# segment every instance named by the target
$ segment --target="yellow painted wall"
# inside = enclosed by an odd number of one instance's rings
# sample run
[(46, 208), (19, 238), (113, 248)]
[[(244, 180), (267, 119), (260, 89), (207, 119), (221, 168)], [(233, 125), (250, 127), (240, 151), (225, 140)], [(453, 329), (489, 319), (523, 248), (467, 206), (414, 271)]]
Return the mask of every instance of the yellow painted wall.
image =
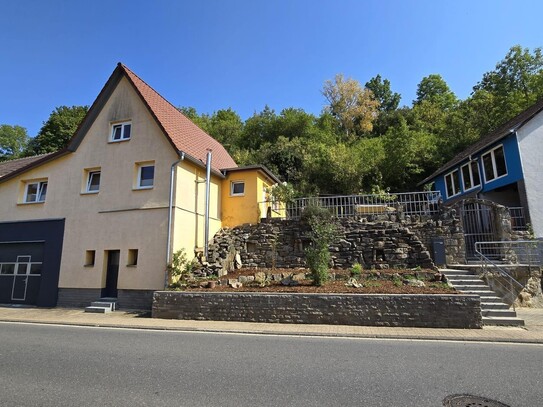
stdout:
[[(6, 221), (57, 218), (66, 218), (59, 286), (63, 288), (99, 288), (105, 286), (104, 250), (121, 250), (118, 288), (133, 289), (161, 289), (164, 285), (167, 229), (170, 167), (179, 157), (129, 83), (123, 79), (106, 104), (75, 153), (69, 154), (25, 173), (0, 185), (0, 221)], [(45, 203), (29, 204), (18, 204), (26, 180), (48, 178), (47, 196)], [(135, 191), (133, 182), (136, 169), (135, 162), (155, 161), (154, 188)], [(90, 194), (81, 193), (85, 169), (101, 167), (100, 193)], [(131, 140), (110, 144), (111, 122), (128, 120), (132, 121)], [(128, 249), (138, 249), (139, 258), (137, 267), (126, 267)], [(84, 267), (86, 250), (96, 250), (96, 258), (94, 267)]]
[[(205, 179), (206, 173), (204, 168), (200, 168), (186, 160), (179, 164), (176, 171), (175, 200), (174, 226), (172, 247), (174, 252), (183, 248), (189, 259), (194, 255), (194, 249), (204, 247), (205, 225)], [(214, 235), (221, 227), (220, 215), (221, 211), (221, 197), (222, 179), (212, 174), (210, 189), (210, 224), (209, 237), (211, 241)]]
[[(273, 181), (269, 179), (263, 173), (257, 169), (248, 169), (230, 172), (223, 181), (222, 196), (222, 223), (224, 227), (232, 227), (246, 223), (258, 223), (262, 217), (266, 217), (266, 210), (269, 204), (265, 203), (266, 198), (264, 188), (273, 185)], [(245, 182), (245, 192), (243, 196), (231, 196), (231, 182), (241, 181)]]

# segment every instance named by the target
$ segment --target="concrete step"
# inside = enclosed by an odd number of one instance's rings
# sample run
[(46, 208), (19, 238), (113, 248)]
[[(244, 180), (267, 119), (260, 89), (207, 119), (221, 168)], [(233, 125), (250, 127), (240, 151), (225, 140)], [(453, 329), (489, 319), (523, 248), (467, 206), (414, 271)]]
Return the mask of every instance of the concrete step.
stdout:
[(507, 317), (491, 317), (483, 316), (482, 321), (483, 325), (492, 326), (525, 326), (524, 320), (519, 318)]
[(448, 278), (447, 280), (452, 283), (454, 284), (461, 285), (486, 285), (483, 280), (479, 279), (480, 278), (468, 279), (464, 278), (460, 279), (454, 279)]
[(115, 310), (115, 303), (99, 301), (93, 301), (95, 302), (91, 302), (91, 306), (98, 307), (102, 307), (109, 308), (110, 312), (111, 311)]
[(473, 275), (473, 271), (469, 270), (457, 269), (440, 269), (439, 271), (444, 274), (449, 275), (449, 274), (456, 275), (469, 275), (469, 274)]
[(94, 313), (109, 313), (111, 312), (111, 308), (107, 307), (97, 306), (87, 306), (89, 307), (85, 307), (85, 312)]
[(484, 285), (461, 285), (453, 284), (454, 288), (459, 291), (465, 292), (468, 291), (472, 292), (473, 291), (488, 291), (493, 292), (488, 286)]
[(502, 302), (481, 302), (481, 307), (482, 309), (493, 310), (509, 310), (510, 308), (511, 307), (507, 304)]
[(517, 318), (517, 315), (515, 311), (507, 309), (506, 310), (500, 309), (485, 309), (481, 307), (482, 316), (485, 317), (496, 317), (513, 318)]

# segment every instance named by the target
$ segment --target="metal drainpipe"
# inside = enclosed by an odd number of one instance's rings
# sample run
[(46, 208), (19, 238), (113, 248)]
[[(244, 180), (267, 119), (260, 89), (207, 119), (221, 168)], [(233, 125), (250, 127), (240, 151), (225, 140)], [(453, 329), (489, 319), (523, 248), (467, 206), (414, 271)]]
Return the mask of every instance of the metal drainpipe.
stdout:
[(205, 238), (204, 245), (204, 253), (205, 259), (207, 262), (209, 247), (209, 230), (210, 196), (210, 190), (211, 172), (211, 168), (212, 152), (209, 148), (207, 151), (206, 168), (206, 181), (205, 204), (205, 221), (204, 240)]
[[(167, 245), (166, 264), (169, 266), (171, 258), (171, 239), (172, 227), (173, 201), (174, 183), (174, 179), (175, 169), (180, 162), (184, 160), (185, 156), (185, 152), (181, 152), (180, 159), (176, 161), (171, 165), (170, 178), (169, 204), (168, 219), (168, 226)], [(168, 272), (166, 269), (165, 276), (165, 282), (164, 286), (167, 287), (168, 281)]]

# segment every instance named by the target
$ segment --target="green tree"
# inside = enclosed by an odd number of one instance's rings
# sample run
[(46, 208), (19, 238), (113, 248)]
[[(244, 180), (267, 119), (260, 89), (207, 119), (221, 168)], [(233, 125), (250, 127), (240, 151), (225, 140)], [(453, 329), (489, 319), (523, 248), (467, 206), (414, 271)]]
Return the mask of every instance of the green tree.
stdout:
[(366, 81), (365, 87), (370, 90), (373, 94), (375, 99), (379, 102), (379, 110), (382, 112), (387, 112), (395, 110), (398, 108), (401, 99), (401, 95), (398, 93), (392, 92), (390, 82), (387, 78), (383, 80), (379, 74), (372, 78), (367, 82)]
[(373, 122), (377, 116), (379, 103), (374, 97), (372, 92), (368, 89), (362, 87), (359, 82), (351, 78), (346, 78), (341, 74), (337, 74), (333, 80), (327, 80), (323, 85), (322, 93), (328, 102), (327, 110), (339, 121), (343, 130), (347, 136), (371, 132), (373, 126)]
[(238, 148), (243, 132), (243, 123), (239, 115), (230, 108), (216, 111), (211, 116), (207, 125), (209, 134), (221, 143), (229, 152), (233, 152)]
[(431, 74), (430, 76), (424, 77), (418, 85), (416, 94), (418, 98), (412, 103), (416, 106), (426, 101), (445, 111), (452, 109), (457, 105), (458, 99), (441, 76), (437, 74)]
[(0, 127), (0, 161), (11, 159), (19, 158), (26, 148), (29, 141), (29, 137), (25, 128), (17, 125), (12, 126), (3, 123)]
[(54, 152), (66, 147), (69, 141), (72, 137), (88, 111), (88, 106), (74, 106), (70, 107), (64, 106), (59, 106), (51, 114), (48, 120), (44, 123), (37, 136), (30, 141), (26, 153), (28, 155), (33, 155)]

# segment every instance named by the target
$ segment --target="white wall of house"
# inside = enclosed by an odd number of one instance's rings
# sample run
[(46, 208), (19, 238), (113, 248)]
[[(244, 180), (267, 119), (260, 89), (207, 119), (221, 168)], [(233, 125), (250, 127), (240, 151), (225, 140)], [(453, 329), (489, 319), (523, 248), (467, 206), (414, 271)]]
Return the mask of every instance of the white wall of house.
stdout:
[(540, 112), (517, 132), (517, 137), (519, 144), (519, 149), (523, 168), (526, 191), (532, 226), (536, 237), (543, 237), (543, 160), (542, 156), (543, 150), (543, 112)]

